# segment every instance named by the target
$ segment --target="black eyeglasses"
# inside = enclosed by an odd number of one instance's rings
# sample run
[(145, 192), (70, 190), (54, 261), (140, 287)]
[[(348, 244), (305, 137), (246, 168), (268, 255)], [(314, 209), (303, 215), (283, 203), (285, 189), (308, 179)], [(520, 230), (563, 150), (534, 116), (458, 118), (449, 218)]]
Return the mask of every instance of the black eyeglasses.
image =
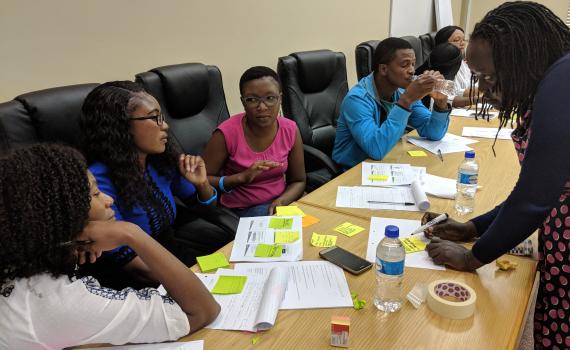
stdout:
[(269, 96), (260, 97), (252, 96), (247, 96), (241, 97), (241, 99), (246, 106), (251, 107), (258, 107), (262, 101), (267, 107), (271, 107), (274, 106), (279, 102), (279, 98), (280, 96), (273, 95), (269, 95)]
[(161, 113), (160, 113), (157, 115), (142, 117), (138, 117), (130, 118), (130, 120), (138, 121), (141, 120), (150, 120), (148, 119), (154, 120), (157, 124), (158, 126), (162, 126), (163, 122), (164, 124), (165, 119), (164, 115)]

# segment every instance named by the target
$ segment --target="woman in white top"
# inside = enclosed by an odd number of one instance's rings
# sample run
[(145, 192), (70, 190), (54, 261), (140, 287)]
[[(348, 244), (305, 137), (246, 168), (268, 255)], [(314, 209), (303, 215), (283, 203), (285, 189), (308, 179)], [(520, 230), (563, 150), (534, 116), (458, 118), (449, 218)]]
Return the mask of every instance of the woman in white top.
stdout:
[[(464, 58), (461, 64), (460, 68), (455, 77), (454, 81), (456, 89), (456, 96), (452, 103), (452, 107), (462, 107), (470, 105), (470, 94), (471, 72)], [(461, 50), (463, 57), (465, 57), (465, 36), (464, 31), (461, 27), (455, 26), (447, 26), (437, 31), (435, 38), (435, 46), (439, 45), (443, 43), (449, 43)], [(474, 89), (473, 93), (476, 94), (478, 90)]]
[[(92, 343), (162, 342), (176, 339), (203, 327), (215, 319), (219, 311), (219, 306), (205, 287), (189, 269), (137, 226), (131, 223), (114, 221), (111, 198), (98, 190), (94, 177), (88, 172), (86, 164), (79, 152), (68, 147), (51, 145), (37, 145), (13, 151), (0, 159), (0, 312), (0, 349), (61, 349), (69, 346)], [(93, 277), (75, 278), (76, 263), (94, 262), (104, 251), (126, 244), (133, 248), (158, 277), (170, 296), (162, 296), (154, 289), (136, 290), (129, 288), (120, 291), (102, 287)]]

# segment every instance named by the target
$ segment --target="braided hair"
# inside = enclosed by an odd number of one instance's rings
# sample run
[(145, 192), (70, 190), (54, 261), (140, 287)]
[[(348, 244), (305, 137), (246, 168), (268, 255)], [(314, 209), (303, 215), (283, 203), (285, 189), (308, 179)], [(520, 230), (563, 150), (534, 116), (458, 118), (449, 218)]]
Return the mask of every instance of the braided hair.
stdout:
[[(80, 123), (83, 137), (82, 142), (82, 147), (89, 163), (100, 162), (108, 167), (111, 180), (118, 192), (117, 204), (123, 210), (130, 211), (136, 206), (142, 207), (147, 214), (153, 236), (158, 234), (164, 228), (169, 227), (174, 217), (174, 211), (170, 202), (158, 188), (149, 175), (145, 175), (145, 170), (140, 166), (137, 147), (130, 132), (130, 116), (137, 109), (139, 101), (147, 93), (141, 85), (130, 81), (113, 81), (100, 85), (90, 92), (84, 101)], [(178, 152), (172, 142), (167, 142), (165, 152), (158, 154), (151, 154), (147, 156), (147, 163), (153, 166), (161, 176), (174, 177), (177, 167)]]
[(73, 247), (61, 246), (63, 242), (74, 240), (84, 227), (87, 222), (90, 205), (90, 190), (87, 175), (87, 166), (81, 154), (72, 148), (56, 145), (40, 144), (11, 151), (0, 158), (0, 294), (7, 296), (10, 291), (10, 281), (16, 278), (25, 278), (44, 273), (49, 273), (55, 277), (62, 275), (73, 276), (76, 259)]
[[(511, 115), (515, 113), (517, 125), (521, 125), (523, 115), (532, 108), (533, 99), (539, 83), (550, 66), (570, 50), (570, 30), (561, 19), (545, 6), (534, 2), (526, 1), (506, 2), (485, 15), (481, 22), (476, 24), (470, 40), (485, 40), (492, 49), (497, 83), (495, 87), (501, 93), (501, 105), (499, 114), (500, 126), (505, 126), (511, 119)], [(473, 74), (471, 83), (472, 87), (477, 81), (477, 77)], [(483, 97), (483, 106), (485, 101)]]

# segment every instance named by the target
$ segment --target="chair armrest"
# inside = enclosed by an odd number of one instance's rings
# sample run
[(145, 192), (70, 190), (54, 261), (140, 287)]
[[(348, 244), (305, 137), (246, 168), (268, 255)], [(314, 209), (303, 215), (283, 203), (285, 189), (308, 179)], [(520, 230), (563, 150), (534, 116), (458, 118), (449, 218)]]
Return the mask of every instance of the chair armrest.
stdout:
[(333, 177), (337, 175), (340, 171), (338, 167), (334, 163), (325, 153), (309, 145), (303, 144), (305, 161), (306, 167), (308, 169), (307, 164), (310, 164), (312, 168), (318, 169), (323, 167), (329, 170), (333, 176)]

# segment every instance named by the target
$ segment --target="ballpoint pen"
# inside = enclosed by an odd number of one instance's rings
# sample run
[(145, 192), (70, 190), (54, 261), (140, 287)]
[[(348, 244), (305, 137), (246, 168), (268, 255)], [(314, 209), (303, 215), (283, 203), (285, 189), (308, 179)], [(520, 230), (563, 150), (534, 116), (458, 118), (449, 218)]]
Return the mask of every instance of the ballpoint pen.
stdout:
[(379, 204), (388, 204), (399, 205), (412, 206), (416, 204), (412, 202), (397, 202), (383, 201), (379, 201), (369, 200), (368, 203)]
[(413, 235), (424, 231), (428, 228), (435, 225), (448, 219), (448, 214), (444, 213), (436, 217), (430, 221), (416, 229), (410, 234)]
[(440, 149), (437, 150), (438, 156), (443, 163), (443, 160), (444, 162), (443, 157), (442, 153)]

